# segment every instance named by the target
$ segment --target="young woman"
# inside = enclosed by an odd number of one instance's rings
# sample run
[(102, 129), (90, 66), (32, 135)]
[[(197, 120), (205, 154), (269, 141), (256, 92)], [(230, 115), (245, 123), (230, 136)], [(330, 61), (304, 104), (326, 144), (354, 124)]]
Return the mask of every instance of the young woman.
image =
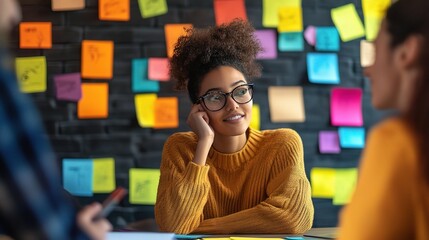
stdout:
[(351, 202), (342, 213), (340, 225), (339, 239), (349, 240), (360, 239), (429, 239), (429, 91), (429, 0), (399, 0), (388, 9), (387, 14), (375, 43), (376, 51), (376, 57), (374, 65), (368, 68), (365, 72), (371, 81), (372, 95), (372, 102), (375, 107), (382, 109), (396, 109), (400, 113), (397, 117), (386, 120), (381, 123), (372, 130), (362, 157), (359, 179), (356, 190)]
[(178, 86), (181, 90), (186, 87), (193, 105), (187, 120), (192, 131), (173, 134), (164, 145), (161, 167), (161, 174), (155, 211), (156, 220), (161, 230), (178, 233), (300, 233), (311, 228), (314, 214), (309, 183), (305, 173), (302, 142), (298, 134), (290, 129), (284, 129), (260, 131), (249, 128), (252, 107), (253, 85), (249, 80), (260, 75), (260, 67), (255, 61), (256, 54), (261, 50), (258, 42), (254, 36), (254, 30), (249, 23), (237, 20), (228, 25), (224, 25), (207, 29), (193, 29), (188, 31), (188, 35), (180, 38), (171, 61), (171, 76), (178, 81)]

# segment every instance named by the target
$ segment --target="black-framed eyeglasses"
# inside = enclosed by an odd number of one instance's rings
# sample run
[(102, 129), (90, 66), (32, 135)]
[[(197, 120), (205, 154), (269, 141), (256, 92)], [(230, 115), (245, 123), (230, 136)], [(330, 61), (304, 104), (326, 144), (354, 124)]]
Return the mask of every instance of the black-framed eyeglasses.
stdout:
[(252, 83), (240, 85), (234, 88), (231, 92), (225, 93), (221, 91), (216, 90), (208, 92), (198, 98), (197, 103), (203, 103), (207, 110), (214, 112), (221, 110), (226, 104), (226, 98), (230, 95), (235, 102), (239, 104), (245, 104), (249, 102), (253, 99), (253, 88), (254, 84)]

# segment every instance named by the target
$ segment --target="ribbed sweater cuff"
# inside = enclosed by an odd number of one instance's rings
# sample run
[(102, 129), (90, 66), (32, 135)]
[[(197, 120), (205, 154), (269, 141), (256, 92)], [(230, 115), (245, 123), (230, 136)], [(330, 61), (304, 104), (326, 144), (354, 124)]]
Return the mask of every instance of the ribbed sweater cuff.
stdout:
[(184, 179), (185, 179), (196, 184), (200, 184), (204, 183), (208, 181), (208, 173), (210, 166), (206, 165), (202, 166), (194, 163), (195, 162), (190, 162), (187, 167), (184, 173)]

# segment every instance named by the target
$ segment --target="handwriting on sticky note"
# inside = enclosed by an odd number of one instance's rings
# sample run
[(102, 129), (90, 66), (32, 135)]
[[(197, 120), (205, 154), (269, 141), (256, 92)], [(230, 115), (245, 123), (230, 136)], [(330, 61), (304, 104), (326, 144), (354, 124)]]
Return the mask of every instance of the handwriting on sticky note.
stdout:
[(47, 72), (46, 59), (44, 55), (39, 57), (24, 57), (16, 58), (15, 62), (16, 72), (18, 79), (18, 81), (21, 92), (28, 93), (45, 92), (47, 87)]
[(351, 3), (346, 5), (336, 8), (331, 9), (331, 16), (333, 21), (339, 32), (342, 41), (346, 42), (365, 36), (365, 31), (361, 20), (357, 12), (354, 4)]
[(111, 79), (113, 76), (113, 54), (114, 48), (113, 41), (103, 41), (83, 40), (82, 43), (82, 71), (81, 73), (83, 78), (98, 79)]
[(20, 48), (48, 49), (52, 47), (52, 22), (23, 22), (19, 24), (20, 40)]
[(177, 42), (180, 36), (186, 35), (187, 31), (185, 30), (190, 29), (194, 26), (191, 24), (166, 24), (164, 25), (165, 35), (166, 41), (167, 55), (170, 59), (173, 55), (174, 49)]
[(135, 96), (135, 105), (137, 118), (139, 125), (143, 128), (145, 128), (154, 127), (155, 123), (155, 103), (157, 99), (157, 95), (155, 94), (138, 94), (136, 95)]
[(280, 8), (283, 7), (301, 7), (301, 0), (263, 0), (263, 17), (262, 22), (264, 27), (276, 27), (278, 26), (279, 18), (278, 13)]
[(73, 101), (77, 101), (81, 99), (82, 94), (81, 85), (81, 78), (80, 73), (69, 73), (67, 74), (62, 74), (56, 75), (53, 77), (55, 85), (56, 93), (56, 98), (59, 100)]
[(336, 28), (334, 27), (318, 27), (316, 30), (316, 50), (321, 51), (339, 51), (340, 49), (340, 42), (338, 32)]
[(358, 88), (333, 88), (331, 94), (331, 124), (334, 126), (363, 126), (362, 105), (362, 89)]
[(62, 170), (63, 168), (63, 180), (64, 188), (73, 195), (78, 196), (92, 196), (93, 164), (92, 159), (63, 159)]
[(272, 86), (268, 88), (269, 105), (271, 120), (273, 122), (305, 122), (305, 112), (303, 94), (303, 90), (301, 86), (287, 87)]
[(130, 0), (99, 0), (98, 4), (99, 8), (99, 19), (102, 20), (123, 21), (128, 21), (130, 18)]
[(353, 148), (360, 149), (364, 147), (365, 145), (365, 128), (339, 127), (338, 132), (339, 134), (340, 144), (342, 148)]
[(138, 0), (138, 1), (140, 12), (143, 18), (146, 18), (153, 17), (165, 14), (168, 12), (168, 8), (166, 0)]
[(338, 84), (340, 81), (338, 61), (338, 56), (334, 53), (307, 53), (307, 70), (309, 81), (313, 83), (328, 84)]
[(82, 91), (82, 97), (78, 103), (78, 118), (82, 119), (99, 118), (108, 118), (108, 83), (81, 83)]
[(302, 32), (303, 30), (302, 8), (300, 7), (281, 7), (278, 12), (279, 16), (278, 32)]
[(153, 81), (148, 79), (148, 59), (144, 58), (145, 59), (133, 59), (132, 62), (132, 71), (131, 75), (132, 85), (132, 91), (135, 92), (159, 92), (160, 88), (159, 83), (158, 81)]
[(259, 41), (261, 45), (262, 49), (263, 50), (259, 52), (256, 57), (258, 59), (273, 59), (277, 58), (277, 54), (276, 43), (277, 42), (276, 38), (276, 34), (274, 30), (265, 29), (263, 30), (256, 30), (254, 34), (255, 34), (255, 36)]
[(52, 0), (51, 3), (52, 1), (51, 8), (52, 6), (52, 11), (60, 11), (79, 10), (85, 8), (85, 0)]
[(335, 184), (335, 193), (333, 199), (333, 204), (336, 205), (341, 205), (349, 203), (355, 189), (358, 176), (358, 170), (355, 168), (350, 168), (348, 169), (336, 169)]
[(361, 40), (360, 45), (360, 56), (361, 66), (364, 67), (368, 67), (373, 65), (374, 64), (375, 56), (375, 48), (373, 43), (363, 40)]
[(156, 200), (157, 190), (159, 182), (160, 173), (159, 169), (141, 169), (133, 168), (129, 170), (130, 181), (129, 186), (130, 184), (130, 190), (129, 199), (130, 203), (135, 204), (147, 204), (151, 205), (155, 204)]
[(336, 131), (320, 131), (319, 134), (319, 149), (320, 153), (338, 153), (341, 151), (340, 146), (338, 132)]
[(290, 51), (303, 51), (304, 49), (304, 42), (302, 34), (302, 32), (282, 32), (284, 33), (279, 33), (279, 38), (278, 45), (279, 51), (285, 52)]
[(151, 80), (166, 81), (170, 80), (169, 69), (169, 59), (167, 58), (149, 58), (148, 63), (148, 78)]
[(115, 162), (113, 158), (95, 158), (97, 159), (93, 159), (93, 192), (96, 193), (109, 193), (115, 189), (116, 188), (115, 169)]
[(178, 98), (176, 97), (160, 97), (162, 98), (158, 98), (155, 102), (155, 119), (154, 128), (177, 128), (179, 124), (178, 100)]
[(333, 198), (333, 197), (335, 193), (335, 169), (329, 168), (312, 168), (311, 171), (310, 176), (311, 180), (312, 196), (316, 198)]
[(244, 20), (248, 20), (247, 19), (245, 4), (244, 0), (214, 0), (214, 9), (216, 24), (218, 26), (225, 23), (228, 23), (237, 18)]

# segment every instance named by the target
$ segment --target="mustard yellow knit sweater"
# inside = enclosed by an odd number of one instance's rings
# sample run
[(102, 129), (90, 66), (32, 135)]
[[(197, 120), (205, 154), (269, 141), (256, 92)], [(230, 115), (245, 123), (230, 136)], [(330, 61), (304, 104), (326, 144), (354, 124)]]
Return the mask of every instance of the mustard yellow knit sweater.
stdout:
[(306, 176), (304, 167), (302, 142), (298, 134), (290, 129), (283, 129), (259, 131), (249, 128), (247, 144), (240, 151), (230, 154), (221, 153), (212, 148), (209, 152), (205, 167), (192, 163), (197, 143), (197, 136), (192, 132), (176, 133), (169, 137), (164, 146), (161, 167), (161, 173), (155, 210), (156, 221), (162, 231), (174, 232), (183, 234), (192, 233), (209, 233), (213, 234), (232, 233), (301, 233), (311, 228), (314, 214), (309, 182)]

